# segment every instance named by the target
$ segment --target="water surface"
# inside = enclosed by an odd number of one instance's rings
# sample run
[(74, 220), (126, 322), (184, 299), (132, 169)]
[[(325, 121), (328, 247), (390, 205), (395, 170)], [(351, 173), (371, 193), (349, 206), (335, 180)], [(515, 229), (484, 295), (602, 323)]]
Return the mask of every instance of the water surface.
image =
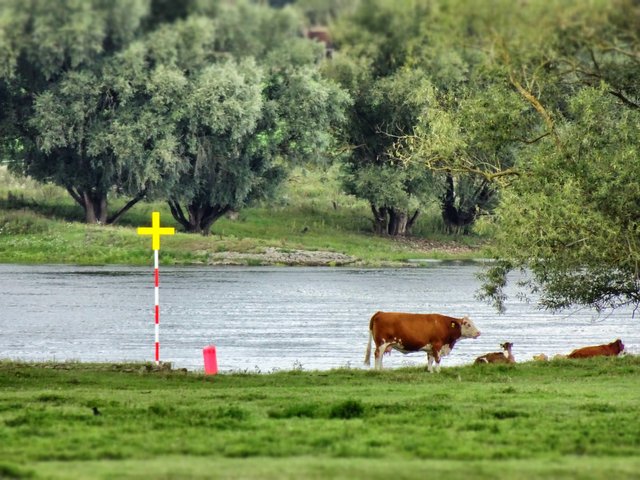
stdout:
[[(374, 269), (275, 267), (161, 267), (160, 292), (161, 319), (160, 324), (161, 360), (171, 362), (176, 369), (203, 370), (202, 347), (215, 344), (221, 371), (270, 371), (295, 368), (324, 370), (339, 367), (361, 367), (368, 338), (369, 318), (377, 311), (437, 312), (455, 316), (470, 315), (483, 334), (477, 340), (461, 340), (442, 366), (470, 363), (480, 354), (499, 350), (499, 343), (513, 341), (516, 360), (530, 360), (534, 354), (566, 353), (579, 346), (606, 343), (621, 337), (630, 352), (640, 352), (640, 333), (630, 311), (616, 311), (603, 316), (581, 308), (555, 315), (512, 297), (503, 316), (476, 299), (478, 266), (434, 263), (422, 268), (400, 269)], [(153, 277), (152, 268), (106, 266), (102, 267), (0, 265), (0, 358), (29, 360), (130, 361), (152, 361), (154, 354)], [(421, 353), (405, 355), (394, 351), (383, 359), (386, 367), (423, 364), (426, 356)]]

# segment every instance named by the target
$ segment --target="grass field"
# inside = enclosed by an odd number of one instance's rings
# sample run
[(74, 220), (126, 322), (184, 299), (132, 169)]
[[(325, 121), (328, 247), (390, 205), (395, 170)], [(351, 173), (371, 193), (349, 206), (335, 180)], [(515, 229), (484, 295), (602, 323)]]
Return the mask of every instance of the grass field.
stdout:
[(69, 479), (82, 478), (231, 478), (302, 479), (306, 478), (381, 479), (439, 478), (524, 479), (574, 478), (595, 479), (640, 478), (640, 430), (638, 420), (640, 402), (640, 357), (617, 358), (444, 368), (440, 374), (429, 374), (416, 368), (378, 372), (354, 369), (326, 371), (293, 371), (268, 374), (235, 373), (212, 376), (168, 370), (155, 371), (149, 364), (26, 364), (0, 361), (0, 477)]
[[(443, 232), (443, 224), (435, 205), (421, 217), (414, 231), (423, 243), (402, 241), (376, 236), (371, 233), (371, 215), (366, 203), (339, 192), (335, 169), (327, 172), (297, 169), (271, 203), (240, 210), (238, 219), (222, 218), (213, 225), (213, 234), (207, 237), (181, 233), (162, 239), (162, 264), (215, 264), (215, 255), (224, 252), (259, 254), (269, 247), (286, 251), (299, 250), (336, 252), (354, 257), (363, 267), (406, 262), (410, 259), (467, 259), (483, 256), (478, 247), (483, 241), (478, 237), (447, 236)], [(91, 226), (82, 223), (82, 210), (63, 189), (13, 176), (0, 166), (0, 263), (50, 263), (147, 265), (150, 257), (149, 243), (137, 235), (134, 227), (150, 225), (152, 211), (160, 211), (162, 225), (178, 227), (164, 202), (139, 203), (122, 218), (118, 226)], [(126, 202), (124, 198), (112, 200), (111, 212)], [(261, 261), (248, 258), (243, 262), (254, 265)]]

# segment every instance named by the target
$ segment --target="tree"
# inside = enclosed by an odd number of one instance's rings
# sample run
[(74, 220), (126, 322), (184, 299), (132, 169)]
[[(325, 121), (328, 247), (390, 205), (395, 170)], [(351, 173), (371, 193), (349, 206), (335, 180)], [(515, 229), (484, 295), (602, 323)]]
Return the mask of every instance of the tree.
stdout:
[[(181, 99), (168, 119), (177, 142), (175, 155), (179, 157), (184, 170), (166, 184), (166, 192), (173, 217), (189, 232), (208, 234), (214, 222), (231, 209), (238, 210), (251, 201), (267, 198), (286, 175), (286, 165), (296, 161), (316, 161), (333, 145), (333, 131), (342, 120), (348, 96), (334, 84), (321, 77), (316, 64), (323, 55), (320, 46), (299, 36), (298, 19), (290, 9), (274, 10), (241, 2), (237, 7), (223, 7), (214, 18), (193, 16), (161, 29), (150, 37), (147, 47), (156, 67), (173, 68), (185, 83), (176, 97)], [(214, 32), (210, 42), (203, 42), (207, 32)]]
[(485, 275), (484, 297), (493, 300), (497, 307), (503, 308), (506, 274), (513, 269), (527, 269), (531, 278), (524, 286), (541, 294), (541, 305), (554, 309), (566, 308), (574, 304), (583, 305), (599, 309), (640, 304), (640, 214), (640, 191), (637, 180), (640, 174), (639, 150), (640, 142), (640, 113), (636, 109), (623, 107), (623, 102), (611, 96), (609, 85), (603, 84), (600, 89), (585, 88), (569, 100), (569, 117), (557, 127), (559, 143), (546, 138), (529, 153), (527, 174), (519, 176), (504, 193), (502, 201), (496, 213), (497, 233), (494, 245), (494, 255), (502, 261)]
[(377, 234), (404, 235), (409, 233), (420, 212), (434, 196), (434, 181), (428, 170), (404, 163), (395, 156), (394, 145), (399, 137), (409, 133), (426, 107), (426, 96), (421, 91), (431, 89), (426, 73), (418, 68), (403, 67), (408, 57), (412, 36), (416, 35), (417, 16), (423, 8), (410, 2), (394, 2), (379, 0), (362, 2), (354, 11), (341, 19), (332, 31), (339, 52), (326, 67), (327, 74), (338, 81), (353, 97), (354, 103), (349, 113), (349, 122), (345, 129), (345, 141), (350, 147), (350, 154), (344, 157), (344, 187), (348, 192), (368, 201), (373, 215), (373, 229)]
[[(36, 1), (27, 3), (13, 0), (2, 0), (2, 20), (0, 24), (0, 41), (4, 58), (0, 90), (3, 101), (2, 118), (2, 145), (9, 148), (12, 168), (42, 181), (50, 181), (65, 187), (74, 200), (84, 209), (86, 222), (110, 223), (143, 197), (152, 186), (166, 156), (161, 151), (163, 132), (151, 132), (134, 140), (149, 147), (132, 155), (130, 151), (119, 150), (113, 142), (119, 115), (127, 114), (121, 110), (126, 91), (112, 87), (114, 77), (118, 76), (111, 61), (114, 55), (143, 34), (143, 24), (150, 11), (150, 2), (146, 0), (59, 2)], [(115, 190), (131, 196), (131, 201), (120, 211), (108, 217), (108, 195)]]
[[(491, 210), (496, 203), (496, 187), (478, 167), (498, 162), (500, 169), (513, 161), (514, 138), (509, 139), (510, 145), (501, 145), (514, 123), (523, 121), (518, 115), (523, 109), (508, 109), (519, 98), (502, 85), (493, 86), (493, 77), (485, 70), (487, 54), (475, 45), (481, 26), (476, 25), (478, 8), (489, 18), (490, 7), (469, 7), (468, 3), (453, 0), (437, 2), (419, 1), (392, 3), (382, 0), (368, 0), (336, 26), (335, 35), (341, 58), (336, 58), (332, 73), (356, 98), (348, 131), (348, 141), (353, 147), (353, 155), (346, 161), (347, 187), (351, 192), (372, 202), (376, 231), (385, 231), (384, 225), (394, 225), (394, 221), (385, 218), (387, 212), (401, 211), (408, 202), (391, 205), (379, 205), (383, 198), (371, 198), (374, 192), (382, 193), (394, 186), (405, 185), (405, 195), (420, 200), (412, 203), (421, 207), (431, 199), (438, 199), (446, 228), (450, 231), (466, 233), (481, 213)], [(491, 114), (491, 122), (487, 122), (486, 109), (479, 105), (496, 101), (509, 103)], [(382, 184), (377, 189), (367, 188), (358, 191), (355, 187), (370, 185), (375, 168), (384, 169), (377, 177)], [(389, 173), (395, 167), (398, 181), (391, 182)], [(386, 191), (385, 202), (400, 196)], [(351, 73), (343, 66), (352, 58)], [(464, 168), (453, 168), (453, 162), (464, 164)], [(404, 182), (408, 171), (414, 182)], [(413, 218), (413, 211), (398, 216)], [(364, 183), (356, 180), (361, 173)], [(469, 162), (476, 166), (475, 170), (468, 167)], [(392, 227), (389, 231), (405, 233)]]
[(430, 85), (425, 81), (423, 73), (417, 70), (402, 70), (393, 75), (376, 79), (371, 77), (371, 72), (360, 63), (354, 62), (347, 58), (337, 58), (331, 64), (332, 76), (336, 78), (356, 96), (347, 130), (349, 143), (354, 146), (350, 155), (344, 159), (344, 186), (347, 192), (368, 201), (373, 215), (374, 231), (379, 234), (386, 234), (394, 236), (408, 234), (425, 205), (430, 202), (434, 194), (434, 181), (428, 171), (416, 164), (404, 164), (394, 154), (394, 147), (399, 135), (405, 134), (417, 120), (419, 113), (424, 109), (422, 89), (429, 89)]
[[(493, 301), (498, 308), (504, 308), (504, 290), (510, 270), (523, 269), (529, 278), (520, 284), (526, 290), (540, 294), (540, 305), (555, 310), (577, 304), (599, 309), (639, 304), (640, 292), (638, 281), (638, 190), (633, 179), (637, 177), (638, 89), (630, 77), (638, 64), (637, 17), (628, 14), (638, 8), (631, 2), (614, 2), (594, 2), (588, 6), (579, 2), (569, 2), (549, 7), (547, 2), (529, 2), (519, 10), (497, 9), (490, 32), (477, 29), (477, 47), (490, 53), (483, 68), (494, 86), (507, 84), (522, 101), (493, 102), (477, 109), (478, 117), (491, 122), (503, 109), (508, 118), (524, 118), (522, 124), (507, 121), (514, 143), (506, 135), (493, 144), (503, 149), (512, 145), (511, 162), (475, 162), (473, 156), (435, 157), (443, 162), (438, 167), (476, 172), (501, 186), (501, 201), (493, 217), (486, 217), (497, 233), (492, 250), (497, 263), (485, 273), (481, 296)], [(455, 143), (445, 142), (443, 147), (453, 147)]]

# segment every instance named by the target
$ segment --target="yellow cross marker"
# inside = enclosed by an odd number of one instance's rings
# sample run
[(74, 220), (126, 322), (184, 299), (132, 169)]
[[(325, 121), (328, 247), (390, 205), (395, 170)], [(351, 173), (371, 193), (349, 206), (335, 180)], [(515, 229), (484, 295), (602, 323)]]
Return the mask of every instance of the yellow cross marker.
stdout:
[(160, 227), (160, 212), (152, 212), (152, 227), (138, 227), (136, 232), (140, 235), (152, 235), (152, 246), (153, 250), (160, 250), (160, 235), (172, 235), (175, 233), (175, 229), (172, 227)]

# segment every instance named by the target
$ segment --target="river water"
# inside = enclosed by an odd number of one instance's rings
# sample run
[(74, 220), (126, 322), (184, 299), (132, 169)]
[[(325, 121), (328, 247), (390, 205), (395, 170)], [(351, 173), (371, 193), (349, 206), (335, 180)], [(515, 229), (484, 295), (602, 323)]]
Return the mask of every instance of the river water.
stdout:
[[(499, 316), (490, 306), (476, 300), (478, 265), (435, 263), (420, 268), (402, 269), (375, 269), (274, 267), (161, 267), (160, 290), (160, 324), (161, 360), (194, 371), (203, 370), (202, 347), (215, 344), (220, 371), (268, 372), (289, 369), (322, 370), (340, 367), (362, 368), (367, 341), (369, 318), (377, 311), (438, 312), (457, 317), (469, 314), (483, 334), (477, 339), (462, 339), (442, 363), (443, 367), (470, 363), (483, 352), (498, 351), (500, 342), (512, 341), (516, 361), (530, 360), (534, 354), (566, 353), (579, 346), (607, 343), (621, 337), (630, 353), (640, 353), (640, 330), (629, 309), (599, 315), (583, 308), (554, 315), (511, 296), (506, 313)], [(114, 267), (0, 265), (0, 359), (115, 362), (154, 360), (154, 284), (152, 268)], [(425, 364), (424, 353), (404, 354), (394, 351), (383, 359), (386, 368)]]

